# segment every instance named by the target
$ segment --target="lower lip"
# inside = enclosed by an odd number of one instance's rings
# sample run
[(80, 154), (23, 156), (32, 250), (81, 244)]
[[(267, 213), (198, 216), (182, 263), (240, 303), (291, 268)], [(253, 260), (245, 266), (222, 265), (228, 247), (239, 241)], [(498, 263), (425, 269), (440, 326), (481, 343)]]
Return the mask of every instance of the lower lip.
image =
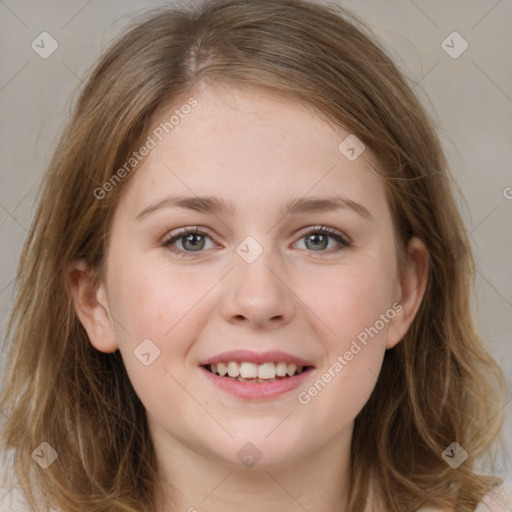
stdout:
[(240, 398), (253, 399), (262, 399), (276, 397), (299, 387), (310, 375), (315, 368), (309, 368), (298, 375), (267, 383), (263, 382), (241, 382), (228, 377), (224, 377), (214, 374), (203, 367), (200, 368), (206, 376), (213, 383), (220, 388)]

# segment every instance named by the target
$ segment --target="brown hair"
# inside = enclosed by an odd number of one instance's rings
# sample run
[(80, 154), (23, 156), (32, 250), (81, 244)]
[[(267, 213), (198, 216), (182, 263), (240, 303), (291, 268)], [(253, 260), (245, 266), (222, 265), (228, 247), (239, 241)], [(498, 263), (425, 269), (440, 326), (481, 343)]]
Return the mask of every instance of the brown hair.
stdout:
[[(464, 226), (456, 207), (446, 162), (431, 123), (409, 85), (368, 29), (345, 10), (297, 0), (212, 0), (192, 7), (157, 10), (131, 28), (106, 51), (84, 86), (71, 119), (64, 130), (46, 174), (38, 208), (20, 260), (17, 278), (18, 294), (7, 329), (7, 364), (0, 406), (8, 417), (2, 437), (4, 451), (13, 453), (14, 472), (31, 506), (41, 503), (67, 512), (155, 510), (155, 493), (159, 480), (143, 407), (131, 385), (118, 351), (107, 355), (94, 349), (75, 313), (66, 270), (71, 262), (81, 258), (95, 269), (102, 270), (112, 213), (129, 174), (99, 200), (96, 192), (121, 169), (164, 107), (183, 103), (201, 83), (260, 87), (272, 94), (284, 94), (314, 109), (319, 115), (356, 135), (379, 158), (396, 229), (396, 243), (401, 252), (412, 235), (424, 240), (430, 255), (430, 270), (424, 299), (407, 335), (395, 348), (387, 351), (379, 379), (367, 404), (356, 418), (352, 446), (352, 484), (348, 511), (362, 511), (367, 501), (370, 469), (382, 491), (387, 510), (397, 512), (428, 505), (470, 512), (498, 480), (475, 473), (475, 461), (488, 452), (501, 429), (504, 386), (502, 372), (484, 348), (473, 326), (469, 300), (474, 282), (474, 263)], [(30, 455), (44, 440), (58, 452), (58, 461), (42, 472)], [(442, 451), (455, 440), (467, 450), (470, 458), (455, 471), (443, 460)]]

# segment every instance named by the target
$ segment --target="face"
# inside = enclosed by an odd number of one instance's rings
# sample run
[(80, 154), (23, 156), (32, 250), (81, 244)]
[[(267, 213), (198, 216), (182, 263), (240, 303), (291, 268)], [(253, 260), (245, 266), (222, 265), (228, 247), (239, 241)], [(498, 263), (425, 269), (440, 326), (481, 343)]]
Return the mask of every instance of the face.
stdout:
[[(98, 307), (80, 315), (95, 348), (107, 353), (119, 348), (134, 388), (146, 408), (153, 436), (187, 448), (211, 460), (243, 467), (247, 455), (259, 458), (259, 466), (282, 467), (350, 436), (354, 418), (366, 403), (375, 385), (385, 350), (395, 345), (405, 334), (419, 305), (423, 288), (418, 277), (419, 264), (400, 275), (398, 271), (391, 214), (382, 180), (374, 172), (380, 165), (367, 147), (358, 158), (351, 138), (339, 147), (349, 133), (324, 121), (297, 103), (256, 90), (219, 90), (212, 87), (193, 95), (198, 104), (161, 140), (149, 133), (157, 143), (125, 187), (114, 216), (106, 261), (106, 278), (97, 291)], [(218, 361), (240, 363), (250, 383), (211, 374), (206, 364)], [(294, 373), (294, 365), (303, 366), (301, 375), (254, 382), (252, 371), (267, 379), (277, 371)], [(413, 261), (421, 247), (413, 240), (409, 253)], [(231, 363), (228, 368), (234, 376), (239, 365)], [(162, 123), (169, 119), (173, 111), (162, 114)]]

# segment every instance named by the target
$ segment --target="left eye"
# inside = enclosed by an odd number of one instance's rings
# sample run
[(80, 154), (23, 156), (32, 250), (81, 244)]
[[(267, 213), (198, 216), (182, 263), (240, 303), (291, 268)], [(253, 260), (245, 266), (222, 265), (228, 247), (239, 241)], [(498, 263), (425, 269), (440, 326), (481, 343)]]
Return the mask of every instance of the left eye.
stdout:
[[(184, 257), (186, 253), (201, 252), (209, 247), (205, 247), (205, 239), (212, 239), (206, 234), (196, 228), (194, 229), (184, 229), (172, 236), (162, 243), (162, 246), (168, 248)], [(308, 230), (307, 232), (303, 233), (299, 240), (305, 239), (305, 244), (307, 249), (311, 249), (316, 252), (326, 252), (325, 249), (333, 249), (329, 245), (328, 240), (333, 239), (341, 246), (334, 250), (340, 250), (346, 247), (350, 246), (350, 242), (345, 239), (342, 235), (328, 227), (322, 226), (318, 226)], [(175, 246), (177, 242), (181, 244), (181, 250)], [(210, 248), (216, 244), (213, 244)]]
[(311, 229), (302, 235), (300, 239), (305, 239), (306, 248), (311, 249), (312, 247), (314, 251), (327, 252), (320, 249), (328, 249), (328, 239), (330, 238), (335, 240), (341, 246), (334, 250), (340, 250), (346, 247), (350, 246), (350, 242), (337, 232), (325, 226), (320, 226)]

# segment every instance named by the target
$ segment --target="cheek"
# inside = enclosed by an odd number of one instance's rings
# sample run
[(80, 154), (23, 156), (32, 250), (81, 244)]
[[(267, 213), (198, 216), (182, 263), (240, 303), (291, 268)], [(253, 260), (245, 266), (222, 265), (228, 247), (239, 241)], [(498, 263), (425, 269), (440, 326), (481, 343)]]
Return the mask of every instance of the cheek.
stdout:
[(110, 281), (112, 312), (116, 320), (116, 334), (124, 364), (134, 389), (149, 413), (158, 412), (164, 403), (176, 409), (188, 398), (179, 383), (184, 381), (183, 374), (186, 370), (183, 365), (192, 340), (196, 339), (202, 327), (198, 319), (198, 315), (208, 316), (204, 311), (200, 299), (213, 284), (199, 282), (181, 272), (146, 263), (138, 265), (126, 259), (124, 268), (112, 273)]
[(343, 349), (350, 340), (356, 339), (359, 334), (377, 323), (378, 330), (383, 332), (383, 339), (390, 319), (386, 317), (384, 324), (379, 320), (393, 307), (394, 277), (392, 270), (385, 261), (371, 260), (369, 259), (356, 266), (341, 267), (335, 272), (331, 272), (325, 279), (313, 281), (305, 281), (301, 293), (310, 309), (322, 320), (320, 324), (326, 328), (322, 332), (329, 341), (329, 352)]
[(162, 342), (172, 334), (173, 329), (182, 329), (184, 320), (200, 302), (206, 291), (215, 283), (214, 276), (201, 274), (191, 268), (185, 270), (179, 267), (173, 268), (158, 261), (152, 262), (150, 258), (145, 259), (141, 257), (136, 260), (126, 259), (122, 269), (117, 269), (110, 282), (115, 310), (118, 320), (127, 328), (118, 333), (125, 340), (127, 330), (130, 334), (133, 342), (140, 338), (153, 338)]
[(160, 394), (172, 387), (173, 393), (179, 394), (181, 389), (172, 376), (182, 382), (188, 352), (209, 318), (208, 303), (204, 295), (218, 282), (219, 277), (211, 273), (201, 273), (191, 267), (187, 269), (180, 267), (173, 268), (157, 259), (129, 256), (126, 251), (122, 266), (112, 267), (109, 283), (110, 295), (109, 300), (113, 306), (112, 312), (116, 320), (116, 334), (121, 354), (133, 385), (138, 395), (147, 406), (163, 398)]
[[(394, 261), (391, 253), (389, 260), (381, 253), (381, 259), (374, 258), (360, 259), (357, 266), (348, 266), (330, 274), (328, 279), (317, 281), (324, 284), (313, 288), (310, 283), (304, 285), (302, 293), (308, 306), (322, 322), (316, 322), (318, 330), (316, 334), (323, 343), (325, 356), (312, 389), (306, 389), (301, 404), (311, 403), (311, 411), (321, 411), (326, 405), (338, 419), (338, 423), (355, 417), (367, 401), (377, 381), (386, 347), (386, 336), (390, 324), (396, 316), (396, 311), (393, 307), (394, 275), (393, 270)], [(319, 417), (323, 417), (321, 412), (315, 412)], [(333, 427), (338, 424), (335, 420)]]

